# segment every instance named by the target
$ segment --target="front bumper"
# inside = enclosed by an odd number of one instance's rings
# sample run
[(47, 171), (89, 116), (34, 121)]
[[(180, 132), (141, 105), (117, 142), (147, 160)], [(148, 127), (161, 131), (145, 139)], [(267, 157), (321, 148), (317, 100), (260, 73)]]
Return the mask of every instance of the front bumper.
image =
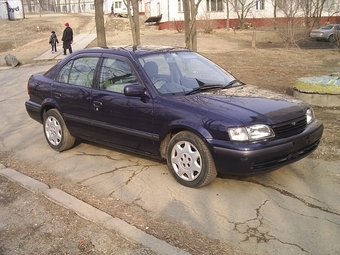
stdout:
[(238, 143), (224, 142), (225, 146), (221, 146), (215, 141), (212, 149), (216, 167), (220, 176), (227, 175), (247, 175), (267, 171), (273, 170), (301, 159), (305, 157), (316, 149), (322, 136), (323, 130), (323, 126), (322, 122), (317, 120), (307, 126), (304, 132), (294, 136), (282, 139), (251, 144), (249, 143)]

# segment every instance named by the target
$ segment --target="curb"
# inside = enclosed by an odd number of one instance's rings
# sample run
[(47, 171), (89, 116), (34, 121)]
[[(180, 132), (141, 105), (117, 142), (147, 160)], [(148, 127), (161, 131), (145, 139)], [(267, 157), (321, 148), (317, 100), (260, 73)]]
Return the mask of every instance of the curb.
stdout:
[(296, 90), (293, 91), (293, 96), (298, 99), (302, 100), (312, 105), (324, 107), (340, 107), (340, 94), (324, 94), (314, 93), (304, 92)]
[(146, 233), (118, 218), (116, 218), (94, 207), (59, 189), (51, 188), (46, 184), (36, 180), (17, 171), (6, 167), (0, 163), (0, 175), (1, 175), (10, 180), (17, 183), (21, 186), (33, 193), (40, 193), (45, 196), (49, 200), (74, 212), (81, 217), (96, 224), (100, 224), (106, 228), (115, 231), (127, 239), (133, 242), (139, 243), (151, 249), (155, 252), (161, 255), (172, 255), (176, 254), (181, 255), (189, 255), (191, 254), (171, 245), (166, 242)]

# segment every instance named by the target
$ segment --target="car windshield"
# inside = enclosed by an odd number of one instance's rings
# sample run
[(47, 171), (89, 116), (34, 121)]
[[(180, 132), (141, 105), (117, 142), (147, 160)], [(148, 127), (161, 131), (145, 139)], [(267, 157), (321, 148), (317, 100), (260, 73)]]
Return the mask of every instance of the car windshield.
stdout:
[(174, 52), (160, 52), (140, 57), (139, 60), (153, 84), (161, 94), (177, 94), (177, 93), (189, 95), (189, 94), (198, 93), (209, 90), (215, 90), (222, 89), (240, 84), (232, 75), (204, 57), (194, 52), (180, 51)]

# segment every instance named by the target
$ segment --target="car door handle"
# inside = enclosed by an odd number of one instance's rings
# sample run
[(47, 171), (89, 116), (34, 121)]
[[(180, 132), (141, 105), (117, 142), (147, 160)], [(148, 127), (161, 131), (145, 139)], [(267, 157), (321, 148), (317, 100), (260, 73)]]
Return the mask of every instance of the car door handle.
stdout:
[(98, 101), (94, 101), (93, 104), (95, 107), (101, 107), (103, 105), (102, 102)]
[(93, 103), (95, 111), (96, 111), (100, 110), (98, 109), (102, 107), (103, 103), (99, 101), (93, 101)]
[(59, 93), (54, 93), (55, 98), (60, 99), (61, 98), (61, 94)]

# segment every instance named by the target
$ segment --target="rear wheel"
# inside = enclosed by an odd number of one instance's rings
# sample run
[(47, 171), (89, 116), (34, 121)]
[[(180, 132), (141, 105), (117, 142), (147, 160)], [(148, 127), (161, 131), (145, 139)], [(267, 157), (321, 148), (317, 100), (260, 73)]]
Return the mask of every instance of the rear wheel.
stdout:
[(60, 113), (56, 109), (53, 109), (49, 110), (44, 114), (43, 123), (44, 134), (47, 141), (50, 146), (51, 147), (55, 150), (60, 152), (66, 150), (70, 148), (74, 145), (75, 141), (75, 139), (70, 133)]
[(201, 138), (191, 132), (186, 131), (182, 131), (173, 136), (169, 143), (167, 150), (167, 162), (169, 170), (175, 179), (184, 186), (198, 188), (206, 185), (212, 182), (217, 175), (217, 173), (213, 159), (209, 150)]

